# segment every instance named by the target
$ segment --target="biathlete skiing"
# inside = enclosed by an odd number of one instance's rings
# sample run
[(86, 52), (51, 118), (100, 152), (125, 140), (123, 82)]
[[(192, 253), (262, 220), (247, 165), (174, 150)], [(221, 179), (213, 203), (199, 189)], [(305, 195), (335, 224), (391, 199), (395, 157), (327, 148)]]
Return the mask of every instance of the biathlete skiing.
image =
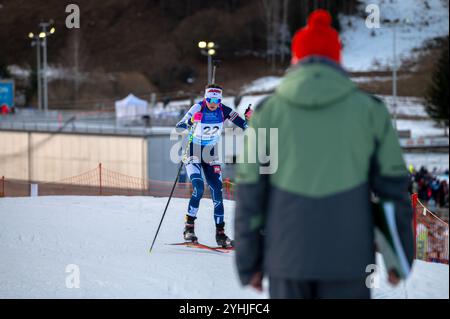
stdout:
[(244, 115), (245, 119), (241, 118), (238, 113), (222, 103), (222, 94), (223, 90), (219, 85), (211, 84), (206, 87), (203, 100), (193, 105), (176, 126), (177, 131), (194, 129), (189, 133), (193, 135), (189, 146), (189, 154), (185, 161), (186, 171), (192, 184), (193, 190), (185, 217), (185, 225), (183, 233), (184, 241), (197, 243), (198, 239), (196, 235), (194, 229), (200, 202), (204, 192), (204, 180), (202, 175), (202, 171), (211, 192), (211, 195), (214, 206), (214, 220), (216, 228), (216, 241), (218, 246), (226, 248), (233, 247), (233, 241), (225, 233), (224, 211), (222, 191), (222, 177), (221, 166), (217, 155), (216, 146), (221, 136), (224, 122), (228, 119), (240, 128), (244, 130), (248, 127), (247, 122), (251, 116), (252, 112), (250, 107), (247, 108)]

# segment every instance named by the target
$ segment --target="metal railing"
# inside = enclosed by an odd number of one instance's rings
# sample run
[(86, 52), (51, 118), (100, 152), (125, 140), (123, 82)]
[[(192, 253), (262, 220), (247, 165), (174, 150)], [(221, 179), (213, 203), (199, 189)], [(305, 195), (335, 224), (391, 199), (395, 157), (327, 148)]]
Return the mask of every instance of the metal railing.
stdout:
[[(145, 117), (139, 116), (124, 118), (117, 120), (114, 112), (82, 112), (54, 111), (44, 112), (23, 110), (16, 114), (11, 114), (0, 116), (0, 130), (27, 131), (58, 133), (74, 133), (97, 134), (144, 136), (152, 134), (170, 133), (170, 129), (173, 128), (179, 119), (179, 116), (154, 116)], [(161, 127), (167, 127), (167, 130), (162, 129)]]

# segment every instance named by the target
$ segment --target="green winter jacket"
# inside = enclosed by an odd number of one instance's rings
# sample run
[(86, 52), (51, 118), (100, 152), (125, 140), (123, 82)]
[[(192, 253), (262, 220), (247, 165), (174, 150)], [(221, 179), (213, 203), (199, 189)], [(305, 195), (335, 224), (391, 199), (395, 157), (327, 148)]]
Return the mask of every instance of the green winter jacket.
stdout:
[[(408, 175), (396, 133), (392, 126), (389, 112), (381, 101), (359, 90), (339, 66), (325, 59), (312, 58), (294, 67), (284, 78), (274, 94), (266, 99), (256, 107), (249, 126), (255, 129), (277, 129), (278, 134), (267, 133), (266, 137), (258, 135), (245, 139), (245, 150), (241, 159), (247, 159), (247, 152), (254, 148), (261, 153), (270, 154), (270, 161), (258, 160), (254, 163), (245, 163), (239, 165), (235, 226), (237, 268), (243, 284), (247, 284), (250, 277), (255, 271), (264, 271), (268, 276), (301, 280), (352, 280), (367, 276), (366, 265), (374, 263), (374, 228), (370, 203), (370, 193), (374, 192), (382, 198), (395, 202), (397, 223), (403, 245), (411, 262), (413, 254), (411, 221), (412, 217), (407, 189)], [(264, 139), (266, 146), (261, 146), (259, 139)], [(263, 168), (272, 174), (261, 174)], [(270, 144), (270, 135), (276, 140)]]

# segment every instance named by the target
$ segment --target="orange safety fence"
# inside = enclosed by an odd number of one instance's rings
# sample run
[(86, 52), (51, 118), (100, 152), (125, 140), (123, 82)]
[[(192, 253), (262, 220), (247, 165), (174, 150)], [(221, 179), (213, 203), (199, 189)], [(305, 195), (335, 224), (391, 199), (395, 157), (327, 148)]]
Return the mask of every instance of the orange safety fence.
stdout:
[(413, 194), (412, 199), (414, 215), (414, 226), (415, 248), (415, 258), (425, 261), (448, 264), (449, 262), (449, 225), (444, 221), (429, 210), (420, 201), (417, 194)]
[[(145, 179), (131, 176), (108, 169), (104, 167), (100, 163), (96, 168), (75, 176), (68, 177), (58, 181), (52, 182), (30, 182), (19, 180), (8, 179), (3, 176), (0, 180), (0, 197), (30, 196), (30, 189), (31, 184), (38, 184), (38, 193), (40, 196), (51, 195), (127, 195), (132, 196), (136, 195), (147, 196), (165, 197), (169, 196), (173, 185), (172, 181), (162, 181)], [(192, 191), (191, 183), (186, 183), (178, 182), (174, 191), (173, 197), (186, 198), (190, 198)], [(227, 177), (223, 183), (223, 196), (225, 199), (234, 200), (234, 194), (233, 185)], [(210, 197), (209, 193), (205, 192), (205, 197)]]

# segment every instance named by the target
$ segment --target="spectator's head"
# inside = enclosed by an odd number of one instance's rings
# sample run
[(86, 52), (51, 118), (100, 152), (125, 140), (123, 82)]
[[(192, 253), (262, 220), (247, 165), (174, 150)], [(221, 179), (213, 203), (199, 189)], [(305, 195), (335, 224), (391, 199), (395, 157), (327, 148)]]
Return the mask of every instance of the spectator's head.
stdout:
[(297, 31), (293, 38), (291, 47), (292, 57), (291, 63), (295, 64), (302, 59), (312, 56), (320, 56), (328, 58), (339, 64), (341, 63), (341, 42), (337, 31), (332, 26), (332, 17), (327, 11), (320, 9), (315, 11), (309, 16), (307, 26)]
[(6, 104), (2, 104), (0, 108), (0, 112), (3, 114), (7, 114), (9, 111), (9, 109), (7, 105)]

